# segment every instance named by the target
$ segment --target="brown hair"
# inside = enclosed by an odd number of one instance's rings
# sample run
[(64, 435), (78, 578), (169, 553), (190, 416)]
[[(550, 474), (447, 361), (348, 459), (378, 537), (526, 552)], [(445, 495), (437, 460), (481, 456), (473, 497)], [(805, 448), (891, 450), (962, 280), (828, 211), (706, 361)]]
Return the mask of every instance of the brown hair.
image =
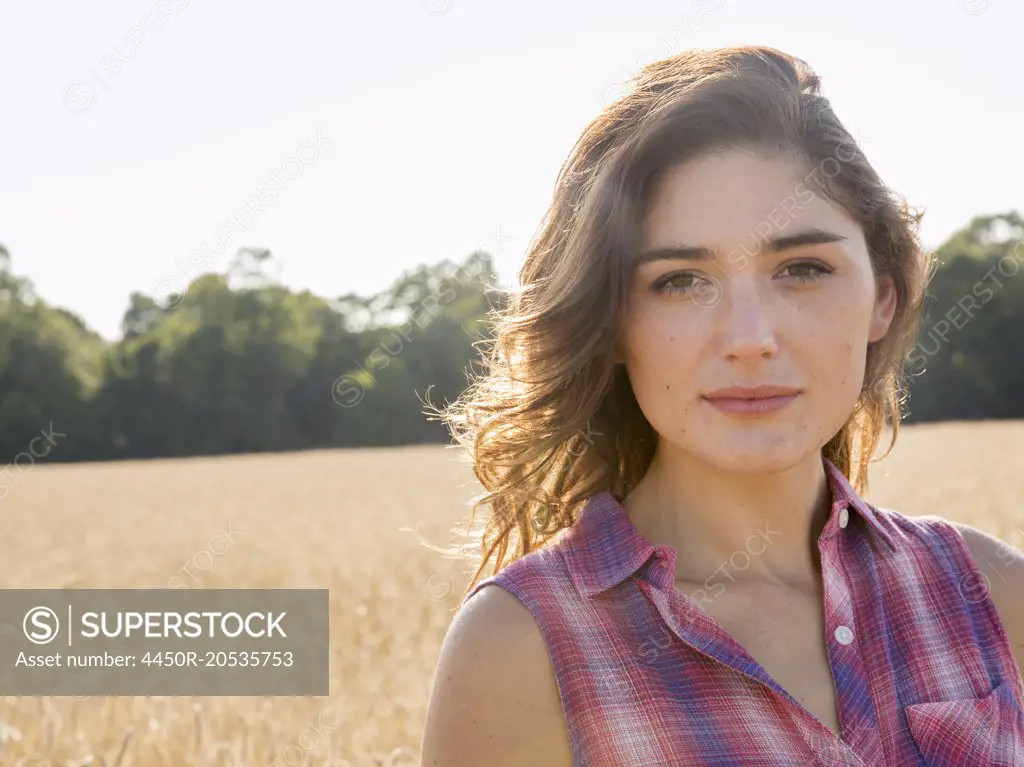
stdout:
[(485, 355), (485, 371), (441, 414), (456, 440), (467, 450), (474, 472), (487, 492), (474, 500), (471, 526), (481, 505), (488, 504), (492, 512), (483, 529), (469, 536), (483, 554), (466, 594), (479, 581), (489, 560), (494, 560), (493, 572), (537, 548), (573, 523), (581, 506), (594, 492), (606, 490), (623, 500), (648, 470), (658, 437), (638, 407), (623, 366), (614, 362), (619, 340), (621, 314), (631, 276), (630, 254), (637, 252), (643, 212), (659, 179), (672, 167), (708, 152), (737, 148), (784, 152), (807, 167), (807, 189), (834, 202), (862, 225), (875, 274), (891, 276), (897, 295), (896, 314), (884, 339), (869, 345), (862, 393), (845, 426), (824, 445), (823, 454), (845, 474), (859, 493), (867, 489), (866, 471), (887, 421), (893, 427), (890, 451), (897, 436), (906, 383), (902, 368), (915, 336), (933, 259), (921, 249), (917, 235), (921, 215), (885, 186), (819, 90), (819, 77), (801, 60), (769, 47), (741, 47), (686, 51), (646, 65), (630, 79), (628, 92), (601, 112), (585, 129), (559, 173), (551, 206), (518, 274), (520, 286), (492, 316), (493, 336)]

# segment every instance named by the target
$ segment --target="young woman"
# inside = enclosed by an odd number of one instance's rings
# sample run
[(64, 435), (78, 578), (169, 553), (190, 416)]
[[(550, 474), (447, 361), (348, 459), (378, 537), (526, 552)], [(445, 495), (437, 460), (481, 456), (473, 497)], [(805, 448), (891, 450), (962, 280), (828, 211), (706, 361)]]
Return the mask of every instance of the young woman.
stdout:
[[(961, 767), (1024, 765), (1024, 555), (982, 532), (935, 515), (912, 517), (865, 503), (866, 469), (888, 421), (895, 437), (901, 414), (902, 364), (913, 340), (932, 263), (916, 239), (919, 216), (887, 189), (819, 91), (819, 79), (803, 62), (771, 48), (746, 47), (685, 52), (642, 68), (629, 93), (591, 122), (558, 179), (552, 209), (520, 272), (521, 286), (500, 318), (488, 370), (445, 415), (470, 454), (491, 512), (482, 539), (484, 558), (445, 639), (431, 694), (423, 743), (423, 764), (430, 767), (599, 765)], [(494, 574), (479, 581), (488, 560)]]

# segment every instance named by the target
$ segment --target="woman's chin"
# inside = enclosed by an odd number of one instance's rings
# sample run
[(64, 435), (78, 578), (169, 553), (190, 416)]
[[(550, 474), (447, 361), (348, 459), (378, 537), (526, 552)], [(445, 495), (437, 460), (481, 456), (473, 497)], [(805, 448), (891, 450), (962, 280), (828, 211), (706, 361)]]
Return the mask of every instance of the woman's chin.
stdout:
[(760, 439), (726, 440), (714, 446), (713, 450), (703, 450), (707, 462), (717, 466), (726, 471), (751, 474), (772, 473), (785, 470), (799, 463), (814, 451), (814, 446), (800, 444), (796, 440), (772, 439)]

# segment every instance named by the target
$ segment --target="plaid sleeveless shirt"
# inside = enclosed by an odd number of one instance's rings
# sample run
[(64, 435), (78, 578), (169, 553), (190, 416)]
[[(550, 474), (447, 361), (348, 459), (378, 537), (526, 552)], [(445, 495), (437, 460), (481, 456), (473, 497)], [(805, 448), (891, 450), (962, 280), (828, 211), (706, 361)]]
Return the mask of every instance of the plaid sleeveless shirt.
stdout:
[(797, 701), (695, 600), (674, 587), (677, 551), (671, 546), (654, 546), (642, 536), (610, 493), (592, 495), (572, 527), (555, 540), (478, 583), (461, 602), (489, 584), (505, 588), (529, 610), (543, 636), (555, 674), (575, 767), (812, 767), (1024, 767), (1024, 682), (983, 577), (955, 526), (936, 515), (910, 517), (863, 502), (837, 467), (824, 460), (833, 500), (830, 516), (818, 540), (822, 564), (827, 648), (838, 700), (841, 738)]

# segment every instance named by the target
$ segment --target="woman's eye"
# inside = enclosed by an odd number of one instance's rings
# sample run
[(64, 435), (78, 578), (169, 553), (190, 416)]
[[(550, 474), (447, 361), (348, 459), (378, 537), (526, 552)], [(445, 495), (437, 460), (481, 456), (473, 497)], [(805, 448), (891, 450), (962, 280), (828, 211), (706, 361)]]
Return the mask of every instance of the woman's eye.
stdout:
[(797, 262), (785, 266), (781, 271), (783, 276), (792, 278), (799, 282), (807, 282), (819, 279), (827, 274), (831, 273), (832, 269), (824, 264), (816, 262)]
[(681, 295), (692, 289), (700, 288), (706, 283), (710, 285), (711, 281), (707, 278), (695, 272), (679, 272), (662, 277), (652, 286), (656, 292), (672, 295)]

